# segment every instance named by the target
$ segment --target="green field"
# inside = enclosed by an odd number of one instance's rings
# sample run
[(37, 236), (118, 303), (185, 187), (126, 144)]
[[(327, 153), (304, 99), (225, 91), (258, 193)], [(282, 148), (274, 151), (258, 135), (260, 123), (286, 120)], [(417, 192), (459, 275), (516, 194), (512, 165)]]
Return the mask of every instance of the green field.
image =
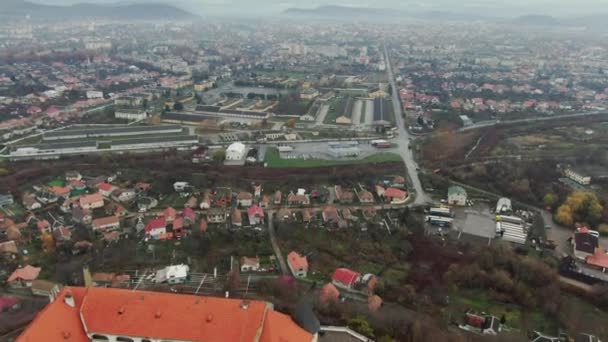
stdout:
[(282, 159), (277, 149), (272, 148), (267, 150), (265, 157), (265, 162), (267, 163), (267, 167), (276, 168), (287, 168), (291, 167), (296, 168), (306, 168), (323, 167), (343, 165), (374, 163), (395, 162), (401, 162), (402, 160), (399, 155), (391, 153), (380, 153), (361, 159), (339, 160), (309, 159)]
[(338, 97), (330, 100), (330, 107), (324, 120), (324, 124), (334, 124), (338, 117), (344, 114), (344, 112), (348, 98), (349, 97)]

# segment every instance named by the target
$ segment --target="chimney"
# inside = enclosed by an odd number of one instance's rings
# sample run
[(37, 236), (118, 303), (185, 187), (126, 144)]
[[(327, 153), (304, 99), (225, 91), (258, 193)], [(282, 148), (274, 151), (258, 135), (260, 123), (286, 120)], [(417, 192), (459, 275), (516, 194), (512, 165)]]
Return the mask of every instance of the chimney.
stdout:
[(69, 306), (73, 308), (75, 307), (75, 301), (73, 296), (71, 290), (68, 289), (64, 297), (64, 302)]
[(155, 318), (159, 319), (160, 317), (161, 319), (161, 312), (160, 310), (161, 309), (157, 310), (155, 314)]
[(226, 291), (225, 294), (225, 298), (229, 298), (229, 291)]

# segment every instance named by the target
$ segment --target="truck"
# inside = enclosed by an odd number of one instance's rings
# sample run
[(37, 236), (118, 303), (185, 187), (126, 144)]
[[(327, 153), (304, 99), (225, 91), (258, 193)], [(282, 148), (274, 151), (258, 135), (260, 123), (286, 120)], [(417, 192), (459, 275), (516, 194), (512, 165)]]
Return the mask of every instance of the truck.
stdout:
[(392, 144), (389, 142), (385, 140), (372, 140), (371, 143), (371, 145), (377, 148), (388, 148), (392, 147)]

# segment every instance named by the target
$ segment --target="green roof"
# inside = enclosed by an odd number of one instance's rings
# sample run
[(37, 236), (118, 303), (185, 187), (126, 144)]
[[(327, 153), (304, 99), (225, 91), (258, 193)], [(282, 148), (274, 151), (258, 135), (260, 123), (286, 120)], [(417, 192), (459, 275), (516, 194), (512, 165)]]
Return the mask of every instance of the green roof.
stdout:
[(466, 190), (460, 186), (453, 186), (448, 188), (448, 195), (467, 195)]
[(55, 186), (61, 187), (65, 186), (65, 182), (63, 180), (55, 179), (57, 180), (53, 180), (48, 183), (48, 186), (52, 187)]

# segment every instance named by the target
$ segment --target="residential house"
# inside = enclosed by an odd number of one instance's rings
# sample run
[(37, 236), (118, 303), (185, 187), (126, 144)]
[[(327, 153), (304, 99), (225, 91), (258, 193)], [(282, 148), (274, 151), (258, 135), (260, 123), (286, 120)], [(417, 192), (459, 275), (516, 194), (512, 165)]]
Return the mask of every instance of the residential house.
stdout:
[(214, 193), (214, 198), (215, 206), (216, 206), (224, 208), (231, 204), (232, 200), (232, 190), (229, 188), (217, 188), (215, 194)]
[(18, 257), (19, 252), (15, 241), (14, 240), (10, 240), (10, 241), (1, 242), (0, 245), (0, 258), (5, 259), (15, 259), (17, 255)]
[(247, 272), (258, 271), (260, 268), (260, 261), (258, 257), (252, 257), (254, 258), (246, 257), (242, 257), (240, 261), (240, 266), (241, 272)]
[(364, 190), (357, 193), (359, 200), (361, 203), (366, 204), (374, 203), (374, 198), (372, 193), (366, 190)]
[(403, 188), (405, 187), (405, 178), (402, 176), (395, 176), (392, 181), (392, 187)]
[(71, 230), (66, 227), (62, 226), (59, 227), (54, 229), (53, 232), (53, 236), (56, 244), (59, 245), (69, 242), (72, 240), (72, 234)]
[(258, 199), (261, 197), (262, 191), (262, 186), (260, 185), (254, 185), (254, 197)]
[(50, 233), (51, 231), (51, 225), (48, 220), (44, 219), (43, 220), (39, 220), (36, 225), (38, 230), (42, 233)]
[(341, 211), (342, 216), (344, 220), (353, 220), (355, 218), (352, 214), (350, 209), (348, 208), (343, 208)]
[(234, 208), (231, 212), (231, 221), (232, 225), (238, 227), (242, 227), (242, 216), (241, 212), (238, 208)]
[(573, 236), (572, 240), (574, 255), (577, 259), (582, 260), (586, 260), (587, 257), (594, 255), (596, 251), (599, 247), (599, 238), (595, 234), (591, 234), (587, 227), (582, 227), (575, 232)]
[(164, 217), (160, 217), (150, 220), (148, 223), (145, 227), (146, 236), (153, 239), (158, 239), (164, 234), (166, 234), (166, 225), (167, 227), (166, 221)]
[(4, 206), (8, 206), (14, 204), (14, 199), (12, 195), (13, 194), (8, 193), (6, 194), (0, 194), (0, 207)]
[(578, 183), (582, 185), (589, 185), (591, 182), (591, 176), (590, 176), (586, 174), (582, 171), (576, 170), (572, 168), (569, 168), (565, 169), (564, 174), (569, 178)]
[(52, 193), (57, 197), (66, 199), (70, 197), (71, 189), (68, 187), (57, 186), (53, 186), (48, 190)]
[(198, 201), (196, 197), (195, 196), (191, 196), (188, 200), (184, 205), (184, 207), (189, 208), (193, 208), (197, 207), (198, 203)]
[(302, 221), (305, 223), (307, 223), (311, 222), (313, 217), (314, 213), (313, 209), (303, 209), (301, 212), (302, 217)]
[(106, 183), (105, 182), (97, 185), (98, 192), (103, 196), (106, 197), (110, 197), (113, 191), (117, 189), (116, 187), (108, 183)]
[(41, 296), (49, 298), (50, 302), (54, 300), (62, 289), (62, 285), (60, 284), (45, 280), (36, 279), (32, 281), (31, 289), (33, 296)]
[(24, 267), (16, 269), (8, 278), (7, 283), (12, 287), (16, 288), (31, 287), (33, 281), (37, 279), (40, 272), (42, 268), (36, 267), (29, 265), (24, 266)]
[(78, 206), (76, 206), (72, 208), (72, 220), (76, 223), (86, 224), (90, 224), (92, 221), (92, 217), (91, 210), (89, 209), (83, 209)]
[(340, 297), (340, 293), (339, 291), (334, 284), (330, 283), (327, 283), (320, 289), (319, 294), (319, 298), (322, 303), (327, 303), (334, 302), (334, 303), (338, 301)]
[(207, 211), (207, 221), (210, 223), (222, 223), (226, 222), (226, 213), (224, 209), (218, 208), (214, 208)]
[(181, 264), (179, 265), (171, 265), (157, 271), (155, 278), (157, 284), (164, 283), (173, 284), (184, 283), (188, 277), (189, 269), (188, 265)]
[(333, 187), (336, 195), (336, 199), (341, 203), (351, 203), (354, 201), (355, 195), (352, 191), (344, 189), (342, 186), (337, 185)]
[(344, 268), (338, 268), (332, 275), (332, 282), (336, 287), (348, 290), (352, 290), (359, 281), (361, 275), (357, 272)]
[(603, 271), (601, 272), (606, 272), (608, 269), (608, 255), (604, 250), (600, 248), (596, 248), (595, 252), (593, 255), (587, 256), (585, 261), (589, 265), (594, 266), (599, 268)]
[(79, 204), (82, 209), (93, 209), (100, 208), (104, 206), (104, 200), (102, 195), (98, 193), (95, 194), (87, 195), (86, 195), (79, 198)]
[(237, 204), (242, 207), (250, 207), (253, 203), (253, 196), (251, 193), (247, 192), (240, 192), (237, 196)]
[(291, 251), (287, 257), (287, 262), (291, 272), (295, 277), (306, 277), (307, 275), (309, 265), (308, 264), (307, 257), (299, 255), (296, 251)]
[(171, 207), (167, 207), (163, 212), (163, 215), (166, 222), (169, 223), (173, 222), (177, 215), (177, 211), (175, 209)]
[(301, 206), (306, 206), (310, 204), (310, 200), (308, 196), (304, 194), (298, 194), (290, 193), (287, 197), (287, 201), (288, 205)]
[(36, 196), (33, 194), (29, 193), (25, 193), (22, 198), (22, 203), (24, 207), (28, 210), (34, 210), (39, 209), (42, 207), (40, 203), (36, 200)]
[(247, 209), (248, 216), (249, 222), (252, 225), (264, 224), (264, 213), (263, 209), (259, 206), (257, 205), (253, 205)]
[(135, 189), (120, 189), (119, 191), (118, 189), (116, 196), (116, 200), (120, 202), (129, 202), (135, 199), (136, 195), (136, 193)]
[(323, 209), (322, 215), (324, 223), (334, 223), (336, 224), (341, 220), (338, 214), (338, 212), (336, 208), (332, 206), (328, 206)]
[(171, 229), (174, 236), (178, 238), (182, 237), (184, 234), (184, 221), (183, 217), (178, 217), (176, 218), (175, 218), (172, 224), (172, 228)]
[(403, 204), (407, 201), (408, 197), (408, 196), (407, 192), (396, 188), (390, 188), (386, 189), (383, 194), (383, 197), (392, 204)]
[(448, 190), (448, 204), (453, 205), (461, 206), (465, 206), (466, 205), (467, 197), (467, 193), (465, 189), (459, 186), (451, 186)]
[(276, 205), (280, 205), (282, 200), (282, 195), (281, 191), (277, 190), (274, 195), (274, 204)]
[(272, 202), (272, 197), (268, 195), (263, 195), (261, 199), (260, 198), (259, 206), (264, 209), (270, 208), (269, 207)]
[(92, 222), (92, 227), (94, 231), (109, 231), (117, 229), (121, 228), (120, 227), (120, 221), (118, 217), (116, 216), (107, 216), (109, 217), (105, 217), (94, 219)]
[(201, 210), (202, 209), (209, 209), (211, 206), (212, 198), (211, 191), (209, 190), (205, 190), (201, 201), (199, 206)]
[(182, 217), (184, 222), (184, 226), (191, 226), (196, 220), (196, 213), (191, 208), (187, 207), (182, 211)]
[(483, 334), (492, 335), (497, 335), (501, 331), (501, 327), (499, 319), (493, 316), (487, 315), (482, 316), (467, 312), (465, 315), (465, 321), (463, 325), (459, 325), (460, 328), (464, 330), (473, 331)]
[(65, 175), (65, 180), (69, 182), (74, 180), (79, 181), (82, 179), (82, 175), (77, 171), (67, 171)]
[(91, 278), (93, 287), (94, 286), (101, 287), (110, 287), (116, 275), (115, 273), (98, 272), (94, 272)]

